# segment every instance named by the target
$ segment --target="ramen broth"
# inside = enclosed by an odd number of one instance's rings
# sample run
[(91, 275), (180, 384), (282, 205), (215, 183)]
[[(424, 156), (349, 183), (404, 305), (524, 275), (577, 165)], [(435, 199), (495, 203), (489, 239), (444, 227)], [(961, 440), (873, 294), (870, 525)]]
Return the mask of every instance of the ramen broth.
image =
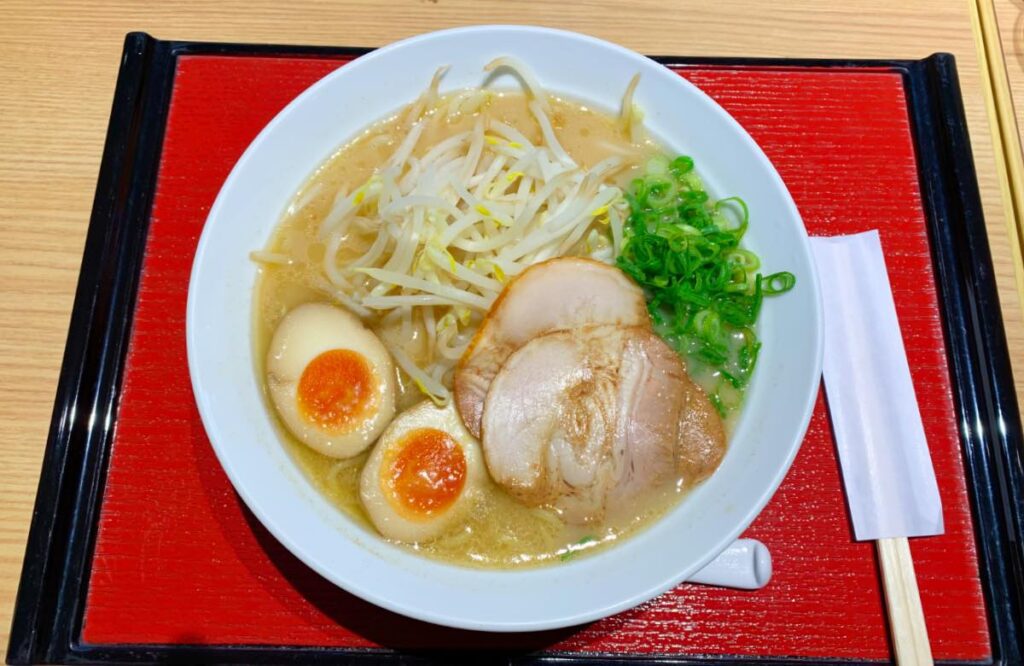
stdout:
[[(331, 156), (299, 191), (264, 252), (290, 258), (289, 265), (262, 263), (254, 297), (256, 357), (260, 377), (265, 377), (263, 363), (272, 333), (285, 314), (301, 303), (332, 300), (322, 267), (326, 247), (317, 233), (339, 190), (351, 191), (365, 181), (392, 155), (403, 134), (400, 114), (376, 124)], [(483, 500), (460, 527), (432, 541), (407, 547), (436, 560), (462, 565), (492, 568), (511, 568), (563, 561), (580, 554), (594, 552), (649, 524), (677, 502), (684, 493), (680, 485), (652, 490), (641, 512), (630, 506), (622, 515), (609, 514), (600, 524), (567, 525), (550, 509), (524, 506), (487, 478)], [(560, 142), (575, 161), (586, 169), (612, 155), (624, 156), (628, 164), (614, 178), (623, 187), (655, 150), (654, 144), (632, 145), (611, 116), (570, 100), (550, 97), (550, 117)], [(360, 501), (360, 473), (369, 451), (345, 461), (327, 457), (300, 443), (283, 425), (277, 424), (282, 441), (325, 498), (365, 528), (374, 531)], [(532, 141), (541, 141), (541, 130), (529, 110), (525, 94), (492, 92), (476, 112), (448, 117), (439, 112), (430, 117), (413, 156), (422, 156), (432, 145), (456, 133), (471, 130), (478, 114), (510, 124)], [(378, 335), (400, 346), (412, 359), (423, 354), (425, 330), (397, 322), (385, 325), (379, 316), (363, 320)], [(424, 400), (422, 393), (396, 367), (399, 411)], [(364, 253), (372, 242), (373, 233), (363, 238), (353, 231), (339, 255), (339, 265)]]

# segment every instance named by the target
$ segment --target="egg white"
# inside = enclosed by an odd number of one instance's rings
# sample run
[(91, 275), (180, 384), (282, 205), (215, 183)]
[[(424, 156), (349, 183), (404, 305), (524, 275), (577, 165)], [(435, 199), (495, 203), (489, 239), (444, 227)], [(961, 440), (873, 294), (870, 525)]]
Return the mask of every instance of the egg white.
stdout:
[[(428, 400), (400, 414), (383, 433), (370, 455), (363, 469), (361, 477), (360, 494), (363, 505), (372, 522), (382, 535), (388, 538), (408, 543), (422, 543), (433, 539), (453, 529), (466, 515), (483, 493), (486, 480), (486, 471), (479, 443), (466, 428), (452, 403), (442, 409)], [(388, 453), (397, 454), (405, 436), (414, 430), (430, 428), (446, 432), (461, 449), (466, 462), (466, 477), (459, 496), (443, 511), (429, 515), (416, 515), (411, 511), (396, 506), (397, 499), (393, 498), (382, 482), (382, 466)]]
[[(288, 313), (277, 327), (268, 350), (266, 362), (267, 384), (272, 401), (284, 425), (302, 442), (325, 455), (337, 458), (346, 458), (358, 454), (375, 441), (395, 415), (395, 375), (393, 363), (387, 350), (373, 332), (369, 331), (356, 316), (342, 309), (324, 303), (311, 303), (298, 306)], [(344, 429), (332, 429), (307, 419), (299, 409), (298, 394), (299, 382), (308, 364), (322, 353), (337, 349), (351, 350), (361, 355), (369, 365), (374, 379), (374, 404), (367, 415), (351, 427)]]

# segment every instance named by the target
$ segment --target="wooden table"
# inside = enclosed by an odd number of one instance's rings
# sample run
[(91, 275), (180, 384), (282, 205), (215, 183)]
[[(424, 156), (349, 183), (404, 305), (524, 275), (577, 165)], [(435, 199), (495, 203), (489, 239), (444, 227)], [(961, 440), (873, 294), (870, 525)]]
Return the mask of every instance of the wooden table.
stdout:
[[(266, 0), (164, 3), (5, 0), (0, 6), (0, 463), (4, 472), (0, 485), (0, 650), (6, 650), (10, 619), (38, 477), (124, 33), (142, 29), (160, 38), (201, 40), (375, 46), (423, 31), (476, 23), (532, 23), (583, 31), (646, 53), (733, 56), (850, 57), (920, 58), (936, 51), (953, 52), (957, 60), (1019, 395), (1024, 399), (1024, 312), (1015, 285), (1014, 266), (998, 184), (967, 0), (858, 0), (834, 5), (813, 0), (720, 0), (716, 3), (594, 0), (565, 4), (534, 0), (403, 0), (385, 11), (372, 0), (319, 0), (284, 4)], [(1024, 96), (1024, 44), (1010, 38), (1021, 29), (1024, 0), (996, 0), (1012, 83)], [(1018, 118), (1024, 127), (1024, 106), (1017, 107)]]
[(1015, 105), (1017, 123), (1019, 127), (1024, 127), (1024, 0), (995, 0), (996, 12), (1008, 76), (1011, 84), (1011, 89), (1019, 103)]

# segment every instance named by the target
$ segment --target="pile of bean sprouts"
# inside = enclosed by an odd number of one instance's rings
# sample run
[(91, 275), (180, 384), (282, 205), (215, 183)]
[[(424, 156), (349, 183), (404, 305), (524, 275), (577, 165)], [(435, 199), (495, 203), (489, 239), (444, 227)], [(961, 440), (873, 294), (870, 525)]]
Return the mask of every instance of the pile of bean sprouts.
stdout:
[[(507, 281), (532, 264), (569, 253), (612, 263), (623, 247), (623, 226), (630, 209), (612, 177), (627, 165), (628, 156), (613, 155), (585, 170), (562, 147), (551, 124), (549, 102), (530, 71), (519, 61), (506, 57), (491, 62), (485, 69), (508, 68), (515, 73), (525, 89), (530, 110), (543, 138), (536, 145), (514, 127), (477, 112), (492, 93), (480, 88), (442, 96), (438, 87), (447, 68), (438, 69), (426, 92), (401, 115), (400, 129), (404, 134), (390, 158), (354, 190), (338, 192), (318, 231), (326, 249), (323, 261), (326, 292), (358, 316), (401, 331), (406, 340), (416, 335), (424, 340), (423, 353), (411, 355), (397, 339), (382, 338), (399, 366), (422, 392), (441, 405), (450, 400), (453, 370), (485, 315)], [(425, 126), (435, 114), (472, 114), (477, 118), (473, 127), (428, 147), (419, 145)], [(642, 141), (642, 115), (632, 101), (636, 77), (626, 90), (619, 119), (623, 135), (634, 143)], [(358, 258), (342, 251), (356, 238), (365, 250)]]

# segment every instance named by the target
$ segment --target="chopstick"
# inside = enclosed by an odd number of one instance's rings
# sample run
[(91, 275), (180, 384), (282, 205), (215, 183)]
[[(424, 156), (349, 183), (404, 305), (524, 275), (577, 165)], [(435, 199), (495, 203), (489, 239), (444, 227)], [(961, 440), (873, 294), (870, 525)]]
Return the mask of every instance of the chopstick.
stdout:
[(907, 537), (877, 539), (876, 546), (881, 568), (891, 635), (898, 664), (933, 664), (931, 651), (912, 558)]
[(1024, 162), (1008, 79), (1006, 65), (998, 30), (993, 0), (971, 0), (972, 24), (982, 76), (982, 85), (993, 142), (994, 153), (1015, 270), (1016, 285), (1019, 298), (1024, 301), (1024, 220)]

